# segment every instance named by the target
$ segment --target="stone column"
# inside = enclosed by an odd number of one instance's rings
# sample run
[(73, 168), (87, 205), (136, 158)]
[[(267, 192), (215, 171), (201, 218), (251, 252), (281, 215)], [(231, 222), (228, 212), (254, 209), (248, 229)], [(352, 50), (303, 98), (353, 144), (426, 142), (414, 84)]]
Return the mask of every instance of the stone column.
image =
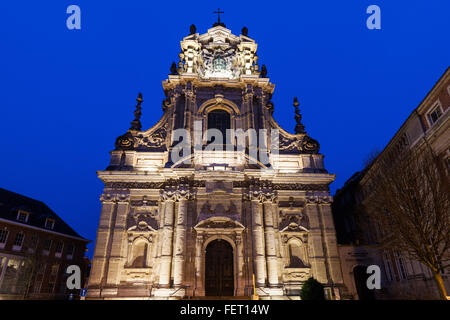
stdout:
[(199, 234), (198, 233), (196, 237), (195, 254), (195, 277), (196, 281), (195, 286), (195, 295), (198, 296), (202, 294), (201, 292), (203, 287), (202, 282), (202, 251), (203, 239), (203, 235)]
[(266, 255), (267, 263), (267, 268), (269, 287), (278, 287), (278, 269), (276, 251), (276, 243), (274, 227), (273, 214), (273, 208), (272, 201), (265, 201), (263, 205), (264, 205), (264, 218), (265, 226), (264, 230), (266, 242), (265, 240)]
[(243, 280), (243, 267), (244, 263), (243, 250), (242, 236), (240, 232), (239, 234), (236, 234), (235, 243), (236, 241), (237, 259), (237, 269), (238, 269), (236, 273), (237, 274), (236, 289), (237, 295), (242, 296), (244, 295), (244, 288), (245, 284)]
[(326, 267), (325, 256), (322, 238), (322, 233), (319, 213), (318, 208), (318, 197), (306, 197), (307, 203), (305, 209), (309, 220), (310, 226), (310, 230), (308, 238), (308, 245), (310, 253), (310, 259), (313, 275), (317, 280), (323, 284), (328, 283), (327, 271)]
[(263, 231), (261, 209), (261, 205), (258, 199), (252, 199), (251, 203), (252, 205), (252, 222), (253, 242), (254, 266), (256, 287), (265, 287), (265, 265), (266, 263), (264, 245), (264, 235)]
[(329, 271), (331, 279), (334, 284), (339, 284), (343, 283), (342, 275), (336, 237), (335, 228), (332, 215), (331, 208), (332, 197), (326, 196), (320, 199), (319, 211), (321, 215), (322, 221), (324, 240), (326, 251), (326, 257), (328, 261)]
[(179, 202), (177, 218), (176, 227), (176, 235), (174, 253), (174, 287), (178, 288), (182, 286), (184, 279), (184, 272), (185, 250), (186, 228), (186, 218), (188, 206), (188, 200), (190, 195), (189, 191), (180, 191), (178, 194), (178, 198)]
[(163, 229), (163, 235), (161, 252), (160, 263), (160, 267), (159, 284), (160, 288), (169, 288), (170, 286), (171, 267), (172, 261), (172, 250), (173, 232), (174, 214), (175, 196), (174, 192), (168, 191), (162, 191), (162, 197), (165, 201), (165, 209)]
[(112, 240), (110, 248), (110, 256), (107, 275), (107, 286), (115, 287), (120, 283), (120, 278), (121, 268), (123, 267), (125, 258), (126, 251), (122, 250), (125, 248), (126, 240), (125, 238), (126, 234), (126, 219), (129, 213), (130, 208), (129, 203), (129, 195), (125, 194), (121, 194), (117, 196), (117, 209), (115, 221), (113, 227), (112, 225), (113, 231)]
[(91, 288), (100, 286), (102, 281), (105, 277), (107, 259), (109, 258), (108, 245), (110, 241), (112, 224), (115, 219), (115, 196), (110, 194), (103, 194), (100, 199), (102, 203), (102, 207), (101, 212), (95, 247), (89, 286), (90, 288), (88, 296), (100, 295), (100, 291), (96, 291), (93, 295), (94, 289)]

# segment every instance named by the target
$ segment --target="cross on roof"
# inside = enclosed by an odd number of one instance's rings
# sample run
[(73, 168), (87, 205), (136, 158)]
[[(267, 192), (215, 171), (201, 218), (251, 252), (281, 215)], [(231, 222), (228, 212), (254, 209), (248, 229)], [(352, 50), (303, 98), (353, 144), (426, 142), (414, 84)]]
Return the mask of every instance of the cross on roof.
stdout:
[(218, 10), (213, 12), (213, 13), (218, 14), (218, 24), (220, 24), (220, 13), (224, 13), (222, 10), (221, 12), (219, 7)]

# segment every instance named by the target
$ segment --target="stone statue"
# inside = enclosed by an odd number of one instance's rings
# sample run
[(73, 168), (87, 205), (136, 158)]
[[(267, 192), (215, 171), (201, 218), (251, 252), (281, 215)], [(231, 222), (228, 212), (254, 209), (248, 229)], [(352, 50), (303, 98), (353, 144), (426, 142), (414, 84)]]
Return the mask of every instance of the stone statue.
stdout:
[(177, 75), (178, 73), (177, 66), (175, 62), (173, 62), (171, 66), (170, 71), (172, 75)]
[(293, 104), (295, 108), (295, 118), (296, 122), (295, 133), (298, 134), (305, 133), (305, 128), (303, 124), (301, 122), (302, 117), (298, 108), (299, 104), (297, 97), (294, 97), (294, 102)]
[(267, 76), (267, 69), (265, 65), (264, 64), (261, 66), (260, 77), (262, 78), (266, 78)]
[(190, 27), (190, 35), (191, 35), (196, 33), (196, 27), (193, 23)]
[(140, 120), (141, 114), (141, 104), (143, 101), (142, 97), (142, 93), (139, 93), (138, 96), (137, 100), (136, 98), (137, 103), (135, 113), (134, 111), (135, 118), (131, 123), (131, 127), (130, 129), (138, 131), (140, 131), (142, 127)]

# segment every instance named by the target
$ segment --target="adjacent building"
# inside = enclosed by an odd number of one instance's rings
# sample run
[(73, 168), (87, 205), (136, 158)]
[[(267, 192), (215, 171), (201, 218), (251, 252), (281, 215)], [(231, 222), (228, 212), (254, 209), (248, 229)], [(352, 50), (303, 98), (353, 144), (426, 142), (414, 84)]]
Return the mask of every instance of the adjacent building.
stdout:
[[(374, 228), (367, 228), (367, 215), (361, 205), (368, 193), (368, 174), (371, 169), (370, 165), (363, 170), (354, 174), (334, 196), (334, 201), (332, 205), (344, 282), (348, 290), (346, 297), (352, 299), (431, 299), (440, 298), (431, 273), (427, 267), (417, 261), (408, 259), (397, 252), (383, 250), (379, 247)], [(379, 156), (389, 152), (393, 154), (400, 152), (404, 148), (420, 148), (426, 143), (439, 158), (448, 175), (450, 167), (450, 69), (447, 69), (425, 98), (406, 120)], [(382, 289), (373, 291), (367, 289), (364, 282), (367, 277), (366, 267), (374, 264), (380, 266), (382, 273)], [(450, 290), (450, 272), (448, 270), (442, 274), (447, 290)]]
[(67, 299), (71, 293), (75, 298), (79, 296), (79, 290), (69, 290), (66, 285), (67, 274), (66, 270), (69, 265), (76, 265), (80, 267), (81, 273), (81, 285), (84, 285), (84, 275), (90, 262), (85, 256), (86, 246), (89, 241), (83, 238), (77, 233), (43, 202), (0, 188), (0, 299)]

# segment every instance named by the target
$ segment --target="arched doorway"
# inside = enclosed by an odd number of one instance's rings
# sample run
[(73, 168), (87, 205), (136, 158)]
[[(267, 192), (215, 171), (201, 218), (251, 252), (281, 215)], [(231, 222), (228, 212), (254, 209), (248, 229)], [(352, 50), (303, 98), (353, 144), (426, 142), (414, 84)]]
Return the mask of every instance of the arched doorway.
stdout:
[(234, 296), (234, 279), (233, 256), (233, 248), (227, 241), (219, 239), (213, 241), (206, 246), (205, 267), (205, 296)]
[(368, 289), (366, 282), (367, 282), (367, 278), (371, 275), (366, 272), (367, 268), (366, 266), (358, 265), (353, 270), (355, 284), (359, 298), (359, 300), (375, 300), (375, 296), (373, 290)]

